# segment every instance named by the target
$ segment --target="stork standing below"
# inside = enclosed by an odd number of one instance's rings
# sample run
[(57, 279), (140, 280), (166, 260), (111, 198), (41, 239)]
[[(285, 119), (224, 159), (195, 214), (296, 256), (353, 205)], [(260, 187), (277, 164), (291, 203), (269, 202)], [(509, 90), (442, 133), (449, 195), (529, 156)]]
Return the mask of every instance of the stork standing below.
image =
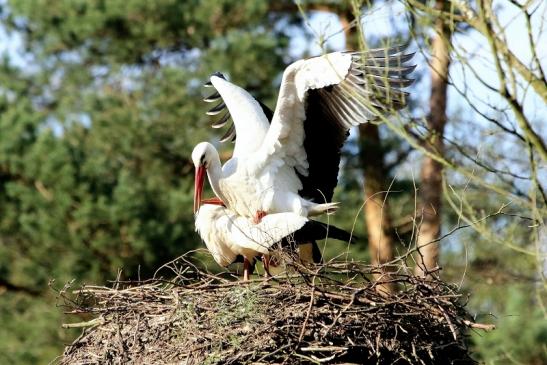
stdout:
[[(262, 255), (268, 257), (271, 251), (278, 242), (283, 246), (288, 245), (312, 242), (316, 250), (315, 262), (321, 262), (321, 256), (315, 241), (329, 237), (350, 243), (353, 238), (351, 234), (334, 226), (328, 226), (324, 223), (313, 221), (292, 212), (270, 214), (264, 217), (257, 225), (249, 218), (240, 216), (221, 205), (211, 204), (204, 204), (198, 210), (195, 217), (195, 225), (198, 232), (217, 263), (225, 267), (237, 261), (239, 257), (243, 257), (244, 269), (244, 280), (248, 280), (251, 267), (257, 257)], [(268, 271), (268, 260), (264, 260), (264, 268)]]
[(245, 90), (227, 81), (222, 75), (217, 73), (210, 78), (210, 85), (218, 91), (204, 100), (210, 102), (221, 101), (207, 113), (218, 114), (227, 107), (228, 111), (212, 127), (219, 128), (226, 125), (231, 115), (234, 122), (221, 140), (236, 140), (232, 158), (222, 166), (217, 151), (210, 143), (202, 142), (195, 147), (191, 157), (196, 168), (194, 210), (199, 206), (206, 171), (213, 190), (229, 209), (240, 216), (252, 218), (256, 224), (267, 214), (286, 212), (291, 212), (304, 217), (333, 212), (337, 209), (337, 203), (331, 202), (337, 180), (341, 150), (351, 127), (375, 119), (392, 111), (402, 109), (407, 104), (408, 94), (400, 89), (411, 84), (414, 80), (406, 78), (416, 67), (406, 64), (414, 55), (404, 53), (405, 45), (359, 52), (336, 52), (296, 62), (288, 66), (284, 71), (275, 112), (256, 100)]

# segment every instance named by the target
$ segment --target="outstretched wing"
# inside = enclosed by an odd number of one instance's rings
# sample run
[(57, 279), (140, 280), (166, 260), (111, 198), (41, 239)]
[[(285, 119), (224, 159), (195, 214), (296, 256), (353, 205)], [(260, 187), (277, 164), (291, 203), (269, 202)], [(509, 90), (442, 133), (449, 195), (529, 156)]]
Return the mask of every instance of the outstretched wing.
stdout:
[(219, 102), (206, 113), (209, 115), (221, 115), (219, 119), (212, 123), (212, 128), (221, 128), (227, 125), (231, 117), (233, 121), (219, 141), (224, 142), (229, 140), (236, 141), (233, 155), (236, 157), (242, 155), (255, 151), (260, 145), (267, 132), (273, 113), (266, 105), (256, 99), (242, 88), (227, 81), (225, 76), (218, 72), (211, 76), (210, 81), (204, 85), (207, 87), (213, 87), (217, 90), (212, 94), (203, 99), (207, 102)]
[(269, 173), (275, 173), (275, 167), (286, 164), (296, 169), (303, 184), (301, 195), (318, 202), (330, 201), (336, 184), (340, 160), (340, 151), (348, 135), (349, 127), (375, 119), (392, 111), (401, 109), (407, 104), (408, 94), (400, 89), (411, 84), (413, 80), (406, 77), (416, 67), (408, 64), (414, 54), (404, 54), (405, 46), (388, 48), (376, 49), (363, 52), (337, 52), (296, 62), (285, 69), (276, 108), (271, 126), (256, 157), (255, 167), (260, 170), (268, 165)]

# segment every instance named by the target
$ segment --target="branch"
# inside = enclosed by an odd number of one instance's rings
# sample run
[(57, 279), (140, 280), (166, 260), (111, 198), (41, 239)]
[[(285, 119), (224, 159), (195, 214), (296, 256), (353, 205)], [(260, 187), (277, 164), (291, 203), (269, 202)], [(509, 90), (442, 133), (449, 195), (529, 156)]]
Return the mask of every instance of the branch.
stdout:
[[(511, 94), (506, 86), (505, 72), (502, 68), (498, 55), (498, 51), (506, 58), (506, 62), (511, 66), (510, 52), (504, 43), (501, 50), (499, 44), (504, 42), (496, 41), (500, 38), (496, 37), (489, 19), (493, 14), (491, 7), (486, 8), (486, 1), (479, 1), (480, 16), (479, 21), (484, 29), (483, 33), (487, 39), (491, 47), (501, 88), (499, 92), (509, 104), (515, 115), (518, 125), (523, 131), (527, 140), (535, 147), (543, 160), (547, 162), (547, 147), (542, 139), (532, 128), (525, 115), (521, 105), (517, 101), (515, 96)], [(547, 104), (547, 87), (546, 90), (546, 97), (544, 100)], [(489, 14), (485, 14), (488, 9)], [(542, 86), (545, 87), (545, 81)], [(526, 80), (530, 80), (528, 77)]]
[[(488, 36), (488, 31), (473, 10), (469, 7), (467, 2), (459, 0), (452, 1), (455, 7), (459, 10), (458, 14), (431, 8), (416, 0), (407, 0), (407, 4), (411, 7), (419, 10), (436, 17), (444, 17), (450, 20), (467, 23), (484, 36)], [(537, 76), (511, 52), (506, 43), (502, 41), (499, 37), (494, 37), (495, 44), (499, 52), (507, 55), (509, 64), (519, 72), (523, 78), (529, 82), (532, 87), (542, 99), (547, 104), (547, 84), (545, 78)]]
[(468, 320), (464, 320), (464, 324), (471, 328), (481, 329), (487, 331), (495, 330), (496, 326), (492, 324), (489, 324), (475, 323)]
[[(545, 78), (541, 78), (537, 76), (509, 50), (508, 45), (496, 36), (492, 36), (494, 44), (498, 51), (507, 56), (509, 64), (517, 70), (525, 80), (527, 80), (533, 88), (543, 100), (547, 104), (547, 84)], [(459, 0), (454, 0), (453, 3), (462, 13), (464, 20), (470, 25), (486, 37), (489, 37), (489, 30), (477, 15), (471, 10), (466, 2)], [(423, 5), (419, 6), (426, 12), (429, 9)], [(408, 1), (415, 5), (417, 2), (413, 0)]]

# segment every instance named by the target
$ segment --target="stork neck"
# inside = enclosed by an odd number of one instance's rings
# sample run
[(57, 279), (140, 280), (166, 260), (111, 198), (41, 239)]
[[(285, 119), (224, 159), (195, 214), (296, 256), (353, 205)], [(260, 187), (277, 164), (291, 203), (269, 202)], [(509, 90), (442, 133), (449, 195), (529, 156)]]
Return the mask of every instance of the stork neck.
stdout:
[(222, 177), (222, 170), (219, 157), (215, 155), (215, 158), (212, 158), (207, 169), (207, 173), (210, 184), (215, 195), (224, 201), (224, 197), (221, 191), (219, 181)]

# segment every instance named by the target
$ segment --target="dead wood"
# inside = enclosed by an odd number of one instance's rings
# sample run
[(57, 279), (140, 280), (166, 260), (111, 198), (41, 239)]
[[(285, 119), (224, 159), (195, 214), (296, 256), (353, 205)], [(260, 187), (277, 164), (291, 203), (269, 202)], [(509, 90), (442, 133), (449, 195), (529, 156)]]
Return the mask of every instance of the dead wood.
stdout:
[[(307, 268), (297, 265), (291, 268), (292, 274), (281, 277), (240, 282), (227, 273), (212, 274), (191, 264), (188, 258), (184, 256), (166, 266), (177, 274), (170, 281), (159, 277), (160, 271), (153, 280), (137, 282), (116, 281), (112, 287), (86, 286), (76, 290), (66, 287), (59, 292), (62, 303), (79, 322), (68, 326), (84, 327), (82, 335), (66, 348), (60, 364), (169, 364), (330, 363), (413, 364), (475, 364), (469, 355), (467, 333), (470, 328), (490, 328), (475, 323), (465, 310), (461, 295), (456, 288), (435, 278), (424, 279), (413, 275), (402, 264), (398, 272), (389, 276), (399, 291), (382, 295), (376, 289), (377, 282), (368, 279), (381, 272), (381, 268), (354, 262), (333, 263)], [(91, 321), (81, 322), (82, 315)]]

